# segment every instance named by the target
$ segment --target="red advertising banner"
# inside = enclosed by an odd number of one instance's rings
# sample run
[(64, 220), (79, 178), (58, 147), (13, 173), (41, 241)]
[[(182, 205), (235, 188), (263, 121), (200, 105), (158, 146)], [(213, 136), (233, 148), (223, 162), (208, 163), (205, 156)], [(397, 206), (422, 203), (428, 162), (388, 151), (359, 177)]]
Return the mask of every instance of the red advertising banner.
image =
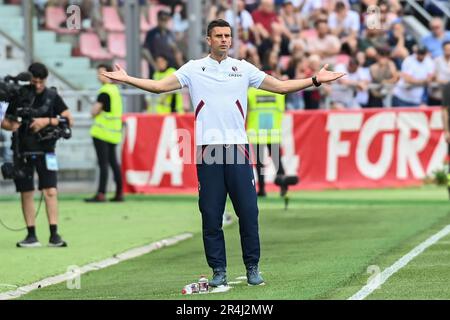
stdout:
[[(442, 168), (447, 154), (447, 145), (445, 141), (440, 108), (380, 109), (348, 111), (302, 111), (286, 113), (283, 122), (282, 161), (287, 175), (299, 175), (300, 183), (291, 189), (355, 188), (371, 188), (408, 186), (421, 184), (423, 178)], [(125, 140), (122, 149), (122, 168), (125, 184), (125, 193), (195, 192), (197, 188), (194, 135), (194, 118), (192, 114), (167, 116), (140, 114), (125, 114), (126, 130)], [(268, 183), (272, 183), (275, 177), (275, 169), (272, 161), (266, 151), (265, 162), (265, 176)]]

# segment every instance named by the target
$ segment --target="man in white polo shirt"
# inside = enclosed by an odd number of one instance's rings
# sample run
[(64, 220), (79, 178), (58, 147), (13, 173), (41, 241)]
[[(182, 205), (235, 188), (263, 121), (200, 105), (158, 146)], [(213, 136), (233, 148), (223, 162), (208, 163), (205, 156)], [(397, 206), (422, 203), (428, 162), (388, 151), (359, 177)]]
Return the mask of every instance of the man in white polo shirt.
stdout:
[(284, 94), (304, 89), (313, 85), (318, 86), (322, 83), (336, 80), (345, 74), (327, 71), (325, 66), (313, 78), (281, 81), (263, 72), (244, 60), (237, 60), (227, 56), (232, 43), (231, 28), (226, 21), (219, 19), (211, 22), (208, 26), (206, 39), (210, 48), (210, 54), (204, 58), (190, 61), (173, 74), (159, 81), (131, 77), (117, 64), (115, 72), (105, 72), (104, 75), (114, 80), (120, 81), (153, 93), (161, 93), (180, 89), (186, 85), (189, 89), (192, 103), (195, 107), (197, 158), (197, 173), (199, 184), (199, 206), (202, 216), (203, 239), (207, 263), (213, 270), (213, 277), (209, 284), (214, 287), (227, 284), (226, 277), (226, 264), (225, 243), (222, 228), (222, 219), (228, 193), (239, 220), (241, 241), (244, 263), (247, 270), (247, 280), (249, 285), (262, 285), (264, 281), (259, 273), (260, 246), (258, 227), (258, 211), (254, 177), (249, 155), (249, 148), (245, 128), (245, 119), (247, 111), (247, 91), (249, 86), (265, 90)]
[(426, 88), (433, 78), (434, 70), (434, 64), (432, 59), (427, 54), (427, 49), (424, 47), (418, 47), (416, 53), (411, 55), (404, 60), (401, 67), (401, 78), (394, 87), (392, 105), (395, 107), (416, 107), (422, 104)]

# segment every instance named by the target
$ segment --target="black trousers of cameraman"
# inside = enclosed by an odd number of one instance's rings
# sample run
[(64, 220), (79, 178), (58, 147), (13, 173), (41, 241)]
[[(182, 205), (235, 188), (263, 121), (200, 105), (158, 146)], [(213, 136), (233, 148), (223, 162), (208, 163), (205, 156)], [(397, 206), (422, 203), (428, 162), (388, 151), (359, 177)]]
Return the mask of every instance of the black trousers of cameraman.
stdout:
[(111, 166), (113, 172), (114, 178), (116, 185), (116, 194), (122, 194), (123, 189), (122, 186), (122, 179), (119, 165), (117, 160), (116, 151), (116, 144), (112, 144), (102, 140), (93, 137), (94, 146), (96, 151), (100, 172), (100, 178), (98, 190), (98, 193), (106, 194), (108, 175), (108, 166)]

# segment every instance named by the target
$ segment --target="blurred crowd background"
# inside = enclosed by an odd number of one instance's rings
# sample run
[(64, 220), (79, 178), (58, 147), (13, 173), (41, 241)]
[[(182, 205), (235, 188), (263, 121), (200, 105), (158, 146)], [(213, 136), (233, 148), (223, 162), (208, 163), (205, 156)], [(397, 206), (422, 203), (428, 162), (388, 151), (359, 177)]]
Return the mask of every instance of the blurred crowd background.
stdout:
[[(317, 90), (310, 90), (289, 95), (286, 100), (287, 110), (330, 108), (362, 108), (396, 106), (440, 105), (442, 94), (440, 85), (450, 81), (450, 26), (447, 15), (450, 11), (449, 1), (353, 0), (237, 0), (237, 14), (235, 19), (232, 0), (202, 1), (205, 23), (218, 18), (227, 20), (237, 31), (238, 43), (232, 56), (248, 60), (266, 72), (280, 79), (309, 78), (325, 64), (329, 64), (331, 69), (348, 73), (337, 85), (327, 85)], [(52, 30), (60, 34), (69, 34), (73, 31), (66, 28), (66, 9), (73, 4), (80, 6), (82, 19), (81, 30), (77, 34), (77, 43), (72, 50), (71, 55), (88, 57), (92, 63), (108, 61), (125, 65), (126, 48), (125, 44), (124, 1), (116, 0), (34, 0), (39, 29)], [(156, 72), (179, 67), (188, 60), (189, 36), (189, 22), (187, 16), (187, 0), (140, 0), (141, 15), (142, 75), (153, 79)], [(18, 4), (22, 1), (4, 0), (4, 4)], [(189, 112), (188, 99), (184, 99), (187, 105), (183, 109)], [(411, 1), (421, 7), (411, 6)]]

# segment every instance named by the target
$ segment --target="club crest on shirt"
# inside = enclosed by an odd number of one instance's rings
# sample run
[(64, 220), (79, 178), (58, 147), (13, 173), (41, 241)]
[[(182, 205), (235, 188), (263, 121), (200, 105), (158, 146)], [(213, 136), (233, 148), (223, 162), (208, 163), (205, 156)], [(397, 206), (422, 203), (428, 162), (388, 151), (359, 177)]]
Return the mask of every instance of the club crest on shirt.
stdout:
[(238, 73), (238, 68), (235, 66), (233, 66), (232, 69), (233, 73), (229, 73), (229, 77), (242, 77), (242, 73)]
[(206, 67), (203, 66), (202, 69), (202, 71), (205, 71)]

